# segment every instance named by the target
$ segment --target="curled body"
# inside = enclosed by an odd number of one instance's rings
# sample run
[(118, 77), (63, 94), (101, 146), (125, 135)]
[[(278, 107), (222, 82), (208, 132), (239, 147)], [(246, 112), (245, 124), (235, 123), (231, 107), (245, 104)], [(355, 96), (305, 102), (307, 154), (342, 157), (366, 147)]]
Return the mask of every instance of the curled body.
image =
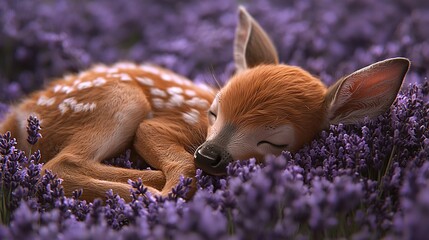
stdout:
[[(214, 93), (209, 87), (199, 86), (182, 76), (160, 67), (148, 64), (138, 64), (122, 62), (111, 66), (97, 65), (86, 71), (53, 81), (43, 90), (34, 93), (12, 109), (1, 126), (0, 133), (9, 129), (18, 140), (18, 146), (23, 149), (30, 149), (26, 140), (26, 124), (29, 114), (38, 117), (41, 124), (43, 137), (34, 147), (41, 150), (45, 169), (51, 170), (64, 180), (63, 185), (67, 195), (76, 189), (83, 189), (83, 198), (88, 199), (105, 196), (105, 192), (110, 189), (124, 197), (129, 196), (128, 179), (142, 178), (143, 182), (153, 193), (166, 195), (178, 183), (180, 175), (191, 178), (195, 176), (195, 168), (193, 158), (193, 152), (205, 139), (208, 124), (206, 112), (214, 97)], [(157, 170), (143, 170), (123, 169), (105, 165), (100, 162), (123, 152), (126, 148), (131, 148), (152, 167)]]
[[(53, 82), (44, 90), (35, 93), (14, 108), (0, 128), (0, 132), (10, 130), (20, 140), (24, 139), (25, 126), (28, 115), (37, 115), (41, 121), (43, 138), (37, 147), (42, 151), (45, 169), (50, 169), (61, 177), (67, 194), (78, 188), (84, 189), (83, 198), (103, 197), (108, 188), (124, 197), (129, 196), (129, 187), (127, 180), (140, 178), (152, 193), (166, 195), (179, 181), (180, 176), (194, 178), (196, 166), (209, 174), (220, 175), (226, 174), (226, 167), (232, 160), (254, 158), (261, 162), (268, 153), (278, 155), (285, 150), (294, 152), (313, 139), (322, 129), (337, 123), (352, 124), (361, 121), (366, 117), (375, 117), (387, 111), (395, 99), (410, 65), (407, 58), (392, 58), (372, 64), (338, 80), (333, 86), (326, 87), (321, 80), (299, 67), (279, 63), (277, 52), (268, 35), (244, 8), (240, 7), (234, 46), (234, 57), (236, 72), (224, 87), (216, 92), (209, 88), (199, 86), (181, 76), (163, 68), (146, 64), (121, 63), (111, 66), (98, 65), (89, 70)], [(112, 157), (131, 146), (154, 170), (143, 171), (131, 169), (124, 169), (103, 165), (101, 161)]]

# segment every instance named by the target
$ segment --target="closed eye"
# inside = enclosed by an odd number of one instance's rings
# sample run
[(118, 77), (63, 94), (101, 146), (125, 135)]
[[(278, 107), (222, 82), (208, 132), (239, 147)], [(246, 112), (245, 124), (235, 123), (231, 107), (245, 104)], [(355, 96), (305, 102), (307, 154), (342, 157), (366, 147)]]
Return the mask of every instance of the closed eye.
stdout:
[(257, 146), (261, 145), (262, 144), (268, 144), (273, 147), (281, 149), (284, 149), (288, 147), (288, 144), (275, 144), (271, 142), (267, 141), (262, 141), (258, 142)]
[(213, 111), (209, 110), (208, 112), (208, 116), (209, 124), (212, 125), (213, 125), (217, 118), (217, 116)]
[(208, 113), (210, 117), (211, 116), (215, 118), (217, 118), (217, 115), (212, 111), (210, 109)]

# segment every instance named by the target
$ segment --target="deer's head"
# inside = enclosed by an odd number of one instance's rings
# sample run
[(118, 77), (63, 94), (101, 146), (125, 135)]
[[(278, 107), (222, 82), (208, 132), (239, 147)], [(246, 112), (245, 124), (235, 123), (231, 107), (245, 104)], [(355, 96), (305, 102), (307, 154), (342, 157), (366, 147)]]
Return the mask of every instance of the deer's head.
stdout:
[(234, 57), (237, 72), (219, 92), (211, 105), (208, 114), (210, 124), (206, 141), (195, 151), (195, 160), (198, 167), (211, 174), (220, 175), (226, 173), (226, 166), (233, 160), (254, 157), (258, 160), (263, 160), (264, 155), (269, 154), (279, 155), (283, 150), (294, 152), (313, 139), (322, 129), (326, 128), (331, 124), (351, 124), (360, 122), (366, 117), (375, 117), (387, 111), (395, 99), (410, 65), (409, 59), (403, 58), (393, 58), (378, 62), (356, 71), (345, 77), (340, 79), (332, 86), (328, 88), (317, 78), (301, 68), (279, 63), (276, 49), (266, 33), (244, 8), (239, 8), (239, 19), (234, 46)]

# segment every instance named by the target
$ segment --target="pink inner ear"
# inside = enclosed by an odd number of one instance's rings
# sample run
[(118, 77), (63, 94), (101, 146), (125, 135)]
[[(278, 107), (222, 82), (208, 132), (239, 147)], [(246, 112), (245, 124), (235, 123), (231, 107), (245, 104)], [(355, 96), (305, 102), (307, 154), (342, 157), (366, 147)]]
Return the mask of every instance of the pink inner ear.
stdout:
[(362, 110), (363, 108), (374, 107), (378, 105), (385, 105), (381, 102), (390, 102), (396, 95), (397, 92), (393, 91), (392, 84), (395, 85), (395, 81), (390, 80), (386, 80), (381, 74), (378, 74), (373, 76), (369, 76), (369, 79), (354, 79), (354, 81), (350, 81), (343, 84), (341, 91), (338, 96), (337, 103), (339, 107), (336, 111), (338, 113), (347, 113), (358, 110)]
[(358, 121), (366, 116), (371, 117), (377, 116), (387, 110), (393, 102), (402, 84), (402, 81), (408, 69), (408, 60), (394, 59), (377, 63), (357, 71), (345, 78), (339, 87), (334, 101), (331, 107), (330, 117), (331, 121), (354, 122)]
[(392, 91), (395, 93), (392, 93), (396, 95), (396, 91), (401, 84), (401, 75), (400, 71), (395, 71), (380, 69), (375, 69), (368, 73), (357, 74), (359, 75), (355, 79), (351, 81), (350, 92), (352, 94), (351, 99), (363, 99), (367, 97), (371, 98), (376, 97), (386, 97), (385, 95)]

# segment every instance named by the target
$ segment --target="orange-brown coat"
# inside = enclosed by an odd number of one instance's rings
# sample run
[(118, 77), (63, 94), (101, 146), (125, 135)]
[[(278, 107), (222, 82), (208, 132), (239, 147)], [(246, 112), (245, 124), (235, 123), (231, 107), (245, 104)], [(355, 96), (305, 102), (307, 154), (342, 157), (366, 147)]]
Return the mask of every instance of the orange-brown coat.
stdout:
[[(97, 65), (89, 70), (54, 81), (43, 90), (35, 93), (13, 108), (1, 128), (0, 133), (10, 129), (14, 137), (18, 139), (19, 148), (30, 149), (26, 140), (26, 120), (30, 114), (40, 118), (43, 136), (34, 147), (42, 151), (42, 161), (46, 163), (43, 168), (51, 170), (64, 180), (63, 185), (68, 195), (76, 188), (82, 188), (84, 199), (92, 199), (96, 197), (104, 197), (106, 190), (111, 189), (125, 197), (129, 196), (129, 186), (126, 180), (139, 178), (155, 193), (167, 194), (178, 182), (179, 176), (195, 177), (195, 170), (192, 153), (205, 139), (207, 127), (207, 109), (213, 98), (214, 94), (211, 89), (198, 86), (186, 78), (165, 69), (149, 64), (138, 65), (131, 63), (119, 63), (112, 66)], [(150, 165), (156, 169), (142, 171), (118, 168), (101, 164), (101, 161), (112, 157), (131, 147)]]

